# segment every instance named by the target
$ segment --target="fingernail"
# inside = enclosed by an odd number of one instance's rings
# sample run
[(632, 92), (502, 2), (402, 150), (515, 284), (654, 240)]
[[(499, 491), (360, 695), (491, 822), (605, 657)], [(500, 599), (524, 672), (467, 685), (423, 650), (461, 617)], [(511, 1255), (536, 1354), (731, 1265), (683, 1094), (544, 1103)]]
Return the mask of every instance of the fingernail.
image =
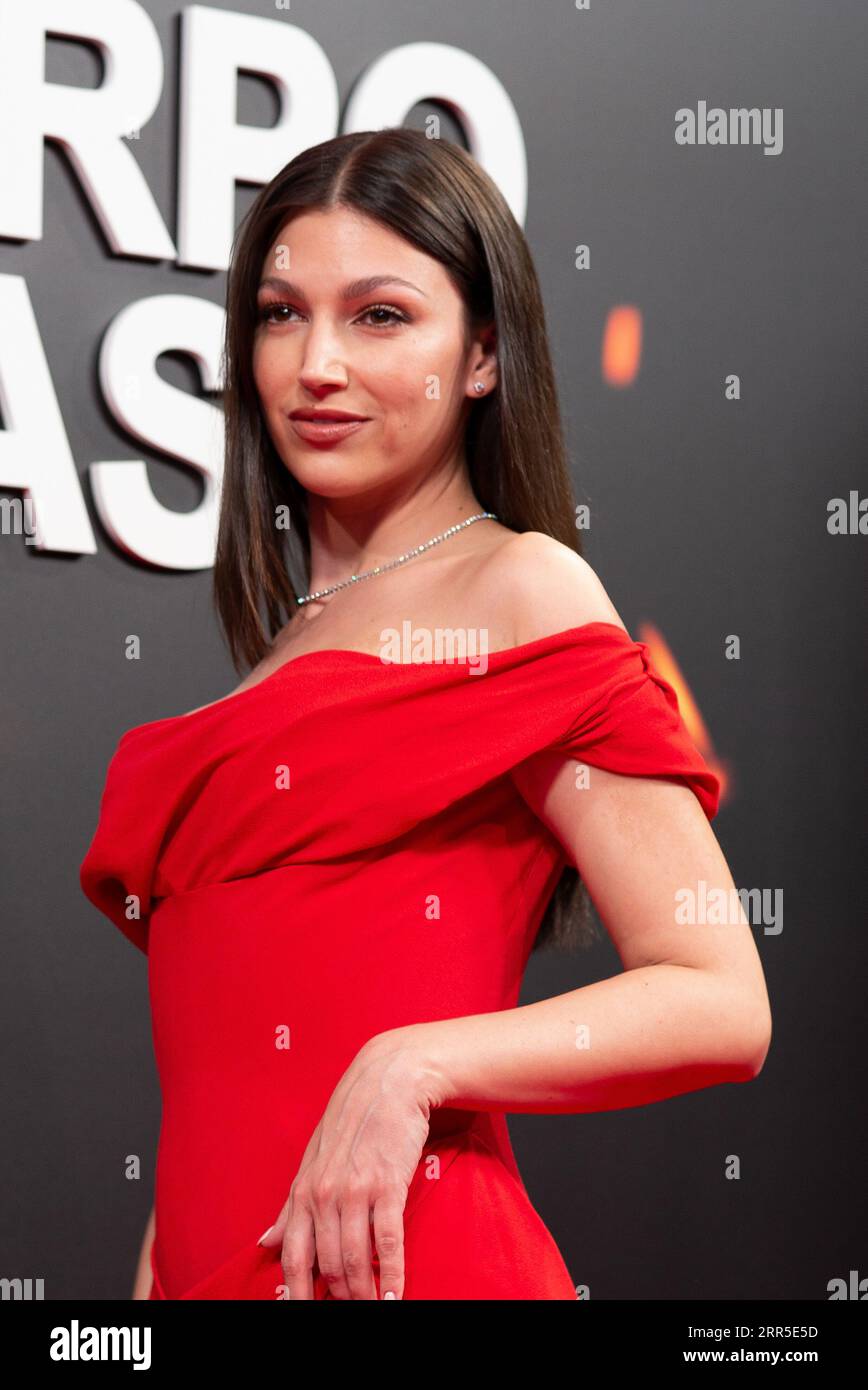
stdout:
[(383, 1296), (383, 1300), (392, 1299), (396, 1299), (396, 1294), (392, 1291), (387, 1291)]
[(273, 1222), (260, 1237), (256, 1243), (261, 1244), (261, 1243), (273, 1228)]

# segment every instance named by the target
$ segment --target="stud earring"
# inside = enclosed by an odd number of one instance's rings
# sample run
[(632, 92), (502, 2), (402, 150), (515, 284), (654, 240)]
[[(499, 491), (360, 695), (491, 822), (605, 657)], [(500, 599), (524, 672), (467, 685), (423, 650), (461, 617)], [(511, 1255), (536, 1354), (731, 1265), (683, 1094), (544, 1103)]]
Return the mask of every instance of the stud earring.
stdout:
[(484, 392), (485, 388), (484, 383), (478, 381), (474, 383), (474, 389), (479, 393)]

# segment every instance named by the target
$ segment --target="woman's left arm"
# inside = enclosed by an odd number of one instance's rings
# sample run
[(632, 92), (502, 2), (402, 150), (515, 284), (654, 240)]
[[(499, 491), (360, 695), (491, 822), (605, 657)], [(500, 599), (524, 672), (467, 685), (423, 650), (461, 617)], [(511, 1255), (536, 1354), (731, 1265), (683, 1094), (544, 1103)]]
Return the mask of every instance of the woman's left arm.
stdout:
[[(512, 772), (523, 794), (561, 841), (578, 867), (625, 966), (622, 974), (531, 1005), (389, 1029), (365, 1042), (335, 1089), (277, 1221), (261, 1243), (282, 1246), (282, 1262), (291, 1298), (311, 1299), (315, 1257), (336, 1298), (376, 1298), (370, 1260), (369, 1213), (372, 1217), (383, 1297), (402, 1297), (404, 1281), (403, 1210), (409, 1183), (421, 1155), (432, 1111), (440, 1107), (549, 1113), (603, 1110), (640, 1105), (724, 1082), (750, 1080), (762, 1067), (771, 1035), (769, 1003), (758, 953), (720, 847), (693, 792), (683, 784), (591, 768), (587, 786), (575, 776), (575, 762), (546, 751)], [(697, 889), (701, 881), (732, 896), (733, 912), (727, 925), (679, 923), (677, 893)]]
[[(724, 1082), (749, 1080), (759, 1073), (771, 1042), (770, 1004), (758, 952), (721, 848), (694, 793), (687, 786), (657, 778), (625, 776), (591, 766), (585, 779), (576, 778), (576, 761), (548, 751), (529, 760), (512, 773), (523, 796), (562, 843), (570, 860), (578, 868), (625, 968), (623, 973), (546, 1000), (510, 1010), (415, 1025), (382, 1034), (374, 1043), (415, 1057), (435, 1106), (535, 1112), (580, 1112), (638, 1105)], [(682, 923), (679, 893), (698, 893), (703, 880), (707, 897), (721, 889), (729, 906), (725, 924)]]

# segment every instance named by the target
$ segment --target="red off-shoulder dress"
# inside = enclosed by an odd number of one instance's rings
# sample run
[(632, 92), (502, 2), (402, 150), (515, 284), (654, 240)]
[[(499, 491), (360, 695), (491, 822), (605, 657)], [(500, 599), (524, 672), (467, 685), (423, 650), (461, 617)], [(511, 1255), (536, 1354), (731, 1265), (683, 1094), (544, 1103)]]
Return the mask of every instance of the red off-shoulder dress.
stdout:
[[(686, 733), (674, 689), (653, 668), (647, 647), (611, 623), (593, 622), (473, 660), (389, 664), (373, 653), (325, 649), (298, 655), (256, 685), (190, 714), (151, 721), (123, 733), (109, 764), (97, 828), (79, 874), (84, 893), (148, 958), (153, 1040), (163, 1103), (156, 1167), (153, 1299), (272, 1299), (285, 1297), (279, 1252), (256, 1243), (281, 1210), (306, 1146), (341, 1076), (361, 1046), (377, 1032), (415, 1023), (514, 1008), (535, 934), (566, 860), (562, 847), (519, 795), (509, 772), (545, 748), (618, 773), (675, 779), (692, 788), (709, 820), (717, 813), (720, 784)], [(555, 1241), (528, 1197), (512, 1151), (503, 1113), (440, 1110), (410, 1187), (405, 1212), (406, 1299), (576, 1299), (574, 1282)], [(315, 1298), (332, 1297), (317, 1271)]]

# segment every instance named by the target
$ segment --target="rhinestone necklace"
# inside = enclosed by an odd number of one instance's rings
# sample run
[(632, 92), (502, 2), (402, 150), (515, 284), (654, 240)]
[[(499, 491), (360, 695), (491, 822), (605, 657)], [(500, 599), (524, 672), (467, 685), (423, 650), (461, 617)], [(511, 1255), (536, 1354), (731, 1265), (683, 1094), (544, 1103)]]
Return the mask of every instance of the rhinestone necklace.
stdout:
[(441, 534), (420, 545), (389, 563), (360, 574), (355, 574), (335, 585), (296, 598), (297, 605), (303, 605), (326, 596), (357, 582), (390, 570), (404, 563), (480, 519), (498, 519), (494, 513), (484, 512), (475, 515), (459, 524), (454, 525)]

